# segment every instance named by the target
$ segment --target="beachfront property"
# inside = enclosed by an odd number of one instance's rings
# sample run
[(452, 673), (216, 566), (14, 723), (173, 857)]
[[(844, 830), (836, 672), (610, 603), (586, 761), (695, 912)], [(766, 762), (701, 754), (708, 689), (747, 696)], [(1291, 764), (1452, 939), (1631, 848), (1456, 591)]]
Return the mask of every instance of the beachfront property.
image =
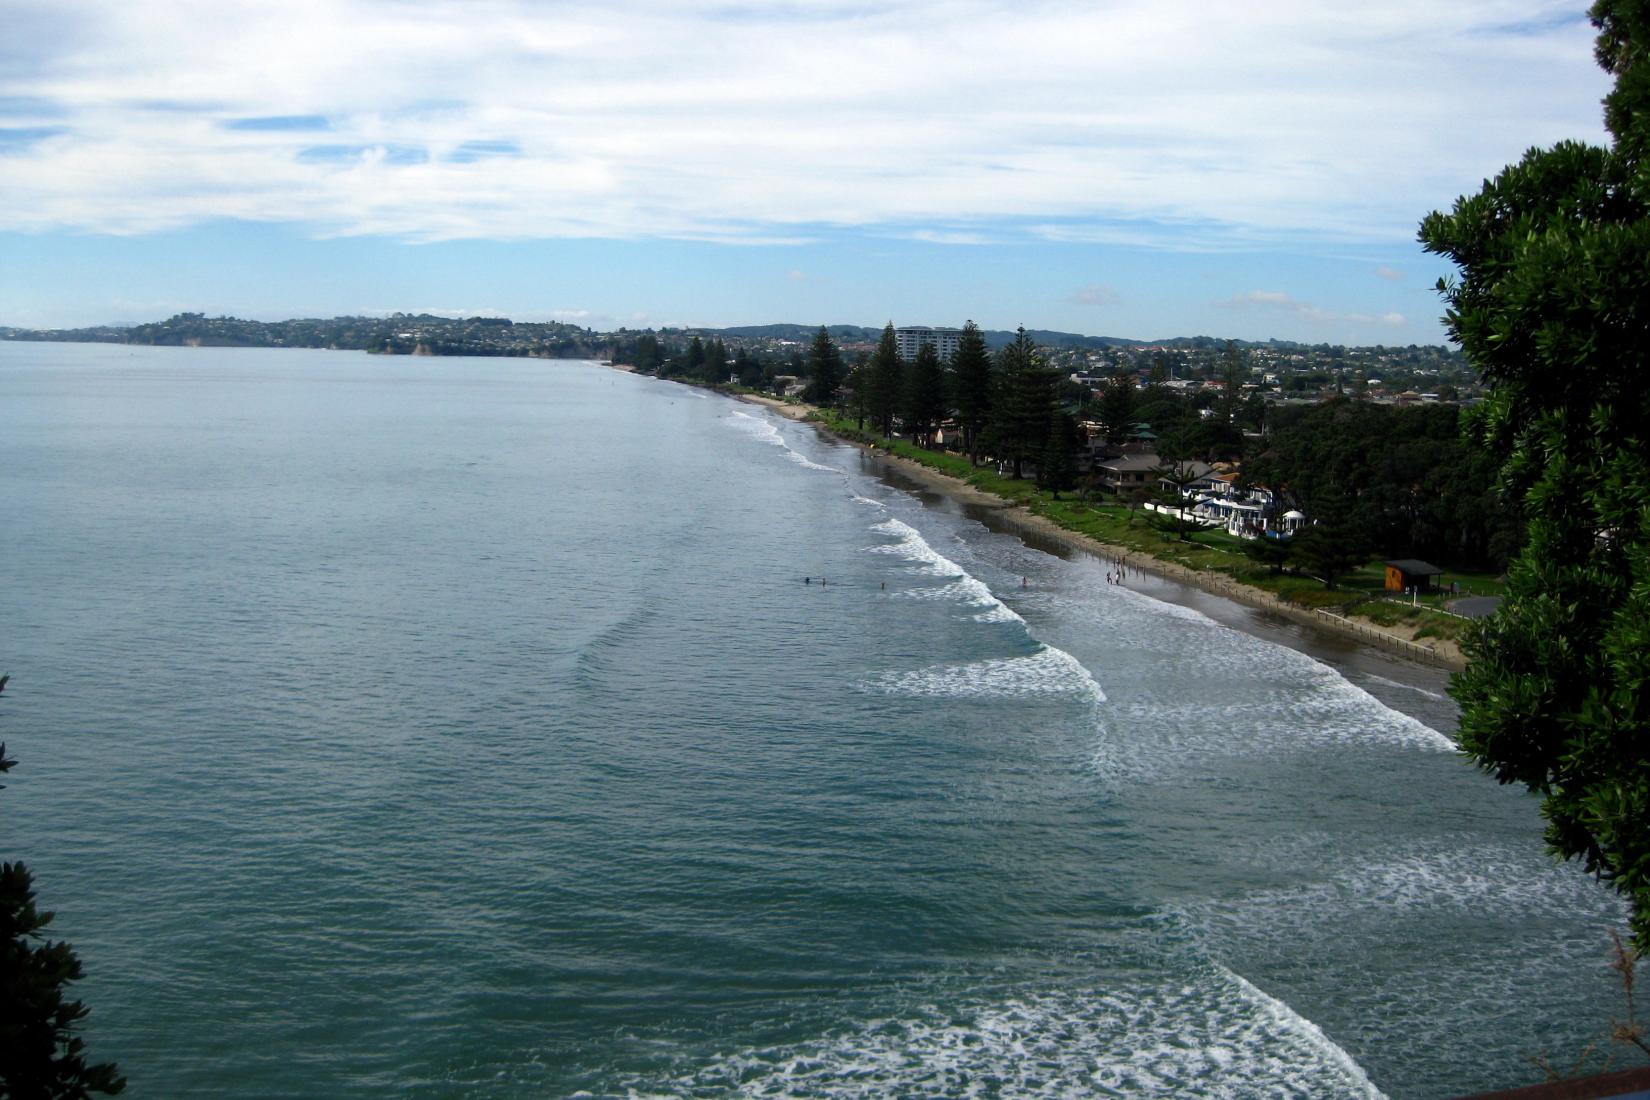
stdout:
[(1137, 451), (1095, 459), (1094, 467), (1101, 486), (1122, 497), (1140, 490), (1159, 490), (1164, 493), (1180, 492), (1182, 501), (1178, 506), (1146, 503), (1150, 510), (1174, 512), (1212, 528), (1219, 527), (1238, 538), (1285, 537), (1295, 534), (1308, 520), (1297, 508), (1280, 511), (1287, 503), (1268, 486), (1254, 486), (1238, 489), (1239, 473), (1229, 466), (1213, 466), (1199, 462), (1178, 464), (1175, 477), (1165, 476), (1172, 465), (1153, 452)]
[(1096, 458), (1094, 468), (1101, 486), (1112, 493), (1124, 496), (1137, 489), (1150, 487), (1156, 484), (1163, 464), (1158, 454), (1145, 452), (1132, 452), (1109, 457)]
[(914, 361), (924, 344), (933, 345), (942, 364), (954, 356), (958, 349), (962, 330), (955, 328), (937, 328), (926, 326), (907, 326), (894, 329), (898, 356), (904, 361)]
[(1186, 486), (1185, 495), (1193, 503), (1190, 511), (1212, 525), (1223, 526), (1228, 533), (1241, 538), (1292, 536), (1306, 521), (1306, 516), (1294, 508), (1279, 513), (1282, 502), (1270, 487), (1262, 486), (1237, 487), (1241, 476), (1236, 470), (1212, 468)]

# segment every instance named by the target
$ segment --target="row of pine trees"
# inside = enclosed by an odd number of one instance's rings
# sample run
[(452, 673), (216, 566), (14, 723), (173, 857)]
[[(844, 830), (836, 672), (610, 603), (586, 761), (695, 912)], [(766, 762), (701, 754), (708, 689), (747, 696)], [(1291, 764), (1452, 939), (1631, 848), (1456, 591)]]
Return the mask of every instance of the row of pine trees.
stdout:
[(875, 351), (845, 371), (841, 354), (824, 326), (818, 330), (802, 367), (809, 380), (803, 397), (816, 405), (840, 409), (884, 438), (902, 434), (921, 447), (934, 449), (942, 425), (954, 423), (956, 448), (976, 463), (993, 459), (1021, 478), (1028, 463), (1034, 464), (1039, 486), (1058, 492), (1076, 486), (1076, 422), (1061, 405), (1061, 372), (1048, 366), (1022, 327), (1012, 342), (992, 356), (977, 325), (971, 320), (963, 328), (956, 353), (942, 363), (933, 344), (923, 344), (914, 360), (900, 357), (892, 323), (885, 326)]

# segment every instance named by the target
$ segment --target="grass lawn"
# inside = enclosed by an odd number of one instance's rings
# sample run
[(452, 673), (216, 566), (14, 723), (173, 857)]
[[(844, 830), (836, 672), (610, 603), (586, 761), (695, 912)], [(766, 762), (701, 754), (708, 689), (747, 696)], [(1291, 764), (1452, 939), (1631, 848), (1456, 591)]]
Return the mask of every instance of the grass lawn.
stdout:
[[(1380, 626), (1419, 625), (1416, 637), (1455, 638), (1465, 621), (1430, 609), (1454, 597), (1441, 594), (1422, 597), (1418, 608), (1386, 599), (1384, 562), (1372, 560), (1339, 580), (1332, 590), (1315, 577), (1271, 570), (1252, 562), (1243, 551), (1244, 541), (1217, 529), (1199, 531), (1182, 540), (1168, 537), (1152, 525), (1144, 511), (1110, 500), (1083, 500), (1069, 493), (1059, 497), (1037, 489), (1033, 481), (1000, 475), (993, 466), (975, 467), (965, 455), (923, 449), (908, 441), (881, 437), (858, 427), (853, 420), (822, 409), (809, 416), (844, 438), (874, 446), (951, 475), (1048, 518), (1062, 528), (1192, 569), (1216, 572), (1273, 593), (1288, 603), (1307, 608), (1323, 608), (1368, 619)], [(1457, 581), (1463, 595), (1499, 595), (1504, 586), (1497, 576), (1451, 571), (1442, 578), (1444, 586)]]

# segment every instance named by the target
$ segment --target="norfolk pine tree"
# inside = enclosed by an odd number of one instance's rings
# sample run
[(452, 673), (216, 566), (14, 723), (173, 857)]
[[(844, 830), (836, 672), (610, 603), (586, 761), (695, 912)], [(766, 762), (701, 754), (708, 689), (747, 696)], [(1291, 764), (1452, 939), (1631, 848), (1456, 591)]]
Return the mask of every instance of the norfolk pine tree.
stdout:
[(1048, 438), (1039, 461), (1036, 482), (1039, 488), (1049, 491), (1057, 501), (1061, 491), (1075, 489), (1078, 482), (1076, 455), (1076, 424), (1070, 416), (1062, 412), (1054, 414), (1048, 430)]
[(1542, 796), (1548, 846), (1611, 882), (1631, 902), (1634, 945), (1650, 950), (1650, 599), (1650, 226), (1650, 7), (1642, 0), (1599, 0), (1589, 13), (1599, 32), (1594, 55), (1616, 82), (1604, 105), (1610, 148), (1567, 142), (1529, 153), (1447, 214), (1433, 212), (1420, 225), (1422, 244), (1459, 265), (1459, 279), (1440, 281), (1448, 328), (1491, 387), (1482, 437), (1503, 463), (1503, 492), (1522, 500), (1529, 527), (1525, 548), (1508, 570), (1507, 593), (1499, 613), (1471, 629), (1463, 646), (1470, 662), (1451, 687), (1461, 706), (1460, 739), (1465, 752), (1503, 783), (1521, 783)]
[(856, 418), (856, 426), (860, 431), (864, 429), (867, 412), (866, 398), (869, 357), (865, 351), (856, 352), (855, 363), (848, 373), (845, 382), (846, 398), (848, 409)]
[(951, 403), (956, 410), (957, 419), (962, 436), (962, 445), (971, 460), (977, 462), (980, 438), (990, 421), (993, 403), (993, 381), (991, 360), (984, 338), (976, 324), (971, 319), (965, 323), (949, 368)]
[(872, 356), (866, 370), (866, 404), (867, 414), (875, 429), (884, 436), (892, 436), (895, 417), (899, 411), (903, 366), (897, 350), (897, 343), (893, 325), (890, 321), (882, 332), (877, 349)]
[(934, 434), (947, 413), (944, 372), (933, 344), (923, 343), (916, 358), (904, 371), (901, 410), (902, 419), (914, 442), (925, 448), (932, 448)]
[(816, 405), (829, 406), (835, 401), (842, 377), (840, 354), (833, 342), (826, 327), (822, 325), (817, 331), (806, 360), (806, 369), (810, 379), (805, 394), (807, 400)]
[(990, 434), (993, 453), (1013, 463), (1013, 477), (1022, 477), (1023, 461), (1040, 457), (1046, 444), (1050, 423), (1057, 407), (1058, 374), (1045, 366), (1023, 326), (1018, 329), (1016, 340), (998, 354), (995, 373), (996, 385)]

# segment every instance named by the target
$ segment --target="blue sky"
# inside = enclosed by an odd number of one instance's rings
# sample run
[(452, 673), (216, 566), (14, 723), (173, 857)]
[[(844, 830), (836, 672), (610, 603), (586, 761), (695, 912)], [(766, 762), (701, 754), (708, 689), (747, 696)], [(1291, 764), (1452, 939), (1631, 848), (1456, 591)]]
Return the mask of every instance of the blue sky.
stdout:
[(0, 324), (54, 326), (155, 319), (184, 309), (262, 318), (403, 310), (567, 320), (596, 327), (803, 322), (1023, 325), (1138, 338), (1197, 334), (1355, 343), (1440, 342), (1435, 280), (1449, 269), (1414, 245), (1415, 224), (1531, 147), (1570, 137), (1602, 142), (1599, 103), (1608, 81), (1593, 63), (1584, 7), (1523, 0), (1393, 0), (1379, 5), (1264, 1), (1237, 6), (1167, 0), (717, 3), (326, 0), (255, 6), (172, 0), (135, 4), (0, 0), (0, 172)]

